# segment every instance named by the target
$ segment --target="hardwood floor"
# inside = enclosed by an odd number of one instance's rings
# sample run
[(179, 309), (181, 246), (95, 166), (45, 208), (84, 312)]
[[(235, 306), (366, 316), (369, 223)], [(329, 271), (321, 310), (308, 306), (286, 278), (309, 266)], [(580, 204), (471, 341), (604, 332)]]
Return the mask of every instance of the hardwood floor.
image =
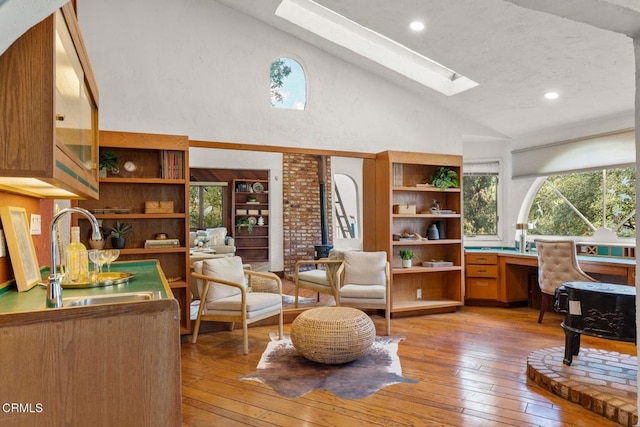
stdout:
[[(465, 307), (454, 313), (392, 319), (392, 334), (407, 337), (398, 347), (404, 376), (419, 380), (418, 384), (398, 384), (389, 386), (364, 399), (345, 400), (323, 390), (313, 391), (300, 398), (285, 398), (278, 395), (268, 386), (252, 381), (239, 381), (237, 377), (254, 371), (274, 326), (250, 327), (250, 354), (243, 357), (241, 330), (204, 333), (199, 336), (197, 344), (182, 343), (183, 426), (481, 426), (612, 426), (616, 424), (547, 392), (526, 379), (526, 362), (528, 354), (537, 349), (564, 345), (564, 336), (560, 326), (561, 317), (554, 313), (546, 313), (543, 324), (536, 323), (538, 311), (528, 308), (510, 308)], [(631, 344), (582, 336), (582, 348), (595, 347), (636, 356), (636, 347)], [(384, 318), (373, 316), (379, 335), (384, 331)], [(285, 333), (289, 331), (290, 325), (285, 325)]]

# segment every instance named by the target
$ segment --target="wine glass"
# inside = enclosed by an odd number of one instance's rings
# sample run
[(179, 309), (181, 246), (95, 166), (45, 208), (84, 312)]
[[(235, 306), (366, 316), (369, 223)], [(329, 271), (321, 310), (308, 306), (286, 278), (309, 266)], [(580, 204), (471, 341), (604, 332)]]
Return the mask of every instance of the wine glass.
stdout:
[(98, 268), (99, 275), (102, 274), (103, 266), (107, 261), (106, 250), (90, 250), (89, 253), (89, 258)]
[(106, 262), (107, 266), (107, 271), (110, 272), (110, 266), (112, 262), (116, 260), (119, 256), (120, 252), (118, 249), (109, 249), (111, 250), (106, 250), (107, 254), (107, 258)]

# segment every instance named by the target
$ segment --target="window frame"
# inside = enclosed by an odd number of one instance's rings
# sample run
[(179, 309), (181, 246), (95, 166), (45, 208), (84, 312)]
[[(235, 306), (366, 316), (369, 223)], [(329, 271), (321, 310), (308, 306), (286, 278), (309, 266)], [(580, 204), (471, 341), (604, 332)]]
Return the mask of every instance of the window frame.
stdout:
[[(198, 187), (198, 196), (200, 201), (202, 198), (202, 192), (204, 187), (218, 187), (222, 188), (221, 209), (221, 214), (222, 224), (216, 226), (227, 226), (227, 216), (228, 198), (226, 189), (228, 186), (228, 182), (216, 182), (194, 181), (189, 182), (189, 191), (193, 187)], [(189, 225), (190, 231), (202, 230), (208, 227), (204, 226), (203, 207), (201, 203), (198, 204), (198, 223), (195, 228), (191, 226), (191, 223), (189, 219)], [(189, 198), (189, 204), (190, 202), (190, 196)]]
[[(591, 242), (607, 244), (622, 244), (626, 245), (631, 244), (635, 245), (636, 241), (636, 237), (618, 237), (614, 230), (612, 233), (587, 235), (544, 235), (528, 233), (528, 237), (530, 241), (536, 238), (551, 239), (571, 239), (580, 242)], [(529, 188), (528, 192), (523, 200), (520, 211), (518, 215), (518, 222), (527, 223), (529, 218), (530, 211), (532, 208), (537, 195), (549, 177), (554, 175), (544, 175), (536, 178)], [(578, 173), (593, 172), (584, 170), (582, 171), (567, 171), (563, 173), (557, 173), (556, 175), (562, 175)], [(600, 171), (610, 169), (628, 167), (624, 166), (606, 166), (600, 169), (595, 170)], [(616, 236), (614, 240), (608, 239), (604, 240), (602, 237), (606, 238), (612, 235)], [(634, 164), (636, 168), (636, 190), (637, 188), (637, 168)], [(636, 207), (638, 194), (636, 191)]]
[[(478, 244), (485, 242), (493, 243), (502, 241), (503, 232), (502, 220), (504, 217), (504, 199), (503, 195), (504, 187), (503, 161), (499, 158), (490, 158), (486, 159), (479, 159), (466, 162), (463, 163), (462, 178), (462, 182), (464, 182), (464, 177), (471, 174), (467, 170), (472, 168), (474, 174), (482, 173), (483, 169), (488, 174), (494, 171), (497, 165), (497, 185), (496, 192), (497, 204), (496, 235), (476, 235), (472, 236), (464, 234), (464, 225), (462, 232), (463, 238), (465, 242), (472, 242)], [(464, 205), (464, 191), (463, 193), (463, 207)]]

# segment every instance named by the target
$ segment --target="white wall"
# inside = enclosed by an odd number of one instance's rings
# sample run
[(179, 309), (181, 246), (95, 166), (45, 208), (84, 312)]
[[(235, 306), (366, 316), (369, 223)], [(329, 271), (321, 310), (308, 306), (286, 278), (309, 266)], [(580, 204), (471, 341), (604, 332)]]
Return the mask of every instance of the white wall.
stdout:
[[(79, 19), (100, 89), (100, 127), (104, 129), (185, 134), (192, 139), (369, 152), (396, 149), (460, 154), (462, 150), (460, 134), (461, 119), (436, 105), (425, 102), (421, 97), (334, 57), (291, 36), (211, 0), (192, 0), (181, 2), (162, 0), (113, 1), (83, 0), (79, 12)], [(269, 100), (269, 67), (272, 60), (283, 55), (290, 55), (300, 60), (307, 73), (309, 90), (307, 108), (304, 112), (271, 108)]]

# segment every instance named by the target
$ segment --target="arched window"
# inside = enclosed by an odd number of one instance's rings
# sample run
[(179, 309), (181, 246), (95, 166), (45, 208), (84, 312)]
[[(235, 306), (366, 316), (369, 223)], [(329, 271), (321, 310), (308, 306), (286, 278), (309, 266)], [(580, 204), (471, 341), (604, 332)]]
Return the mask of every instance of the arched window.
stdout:
[(270, 99), (271, 105), (275, 108), (279, 108), (299, 110), (304, 110), (306, 103), (306, 79), (304, 71), (300, 63), (293, 59), (286, 57), (280, 57), (272, 62), (270, 68)]
[(595, 241), (613, 242), (617, 240), (634, 238), (636, 231), (635, 191), (636, 171), (635, 167), (624, 167), (557, 175), (542, 178), (533, 185), (531, 192), (536, 192), (535, 197), (528, 197), (524, 200), (531, 200), (528, 210), (528, 221), (532, 227), (530, 233), (534, 235), (546, 235), (580, 237), (593, 237)]

